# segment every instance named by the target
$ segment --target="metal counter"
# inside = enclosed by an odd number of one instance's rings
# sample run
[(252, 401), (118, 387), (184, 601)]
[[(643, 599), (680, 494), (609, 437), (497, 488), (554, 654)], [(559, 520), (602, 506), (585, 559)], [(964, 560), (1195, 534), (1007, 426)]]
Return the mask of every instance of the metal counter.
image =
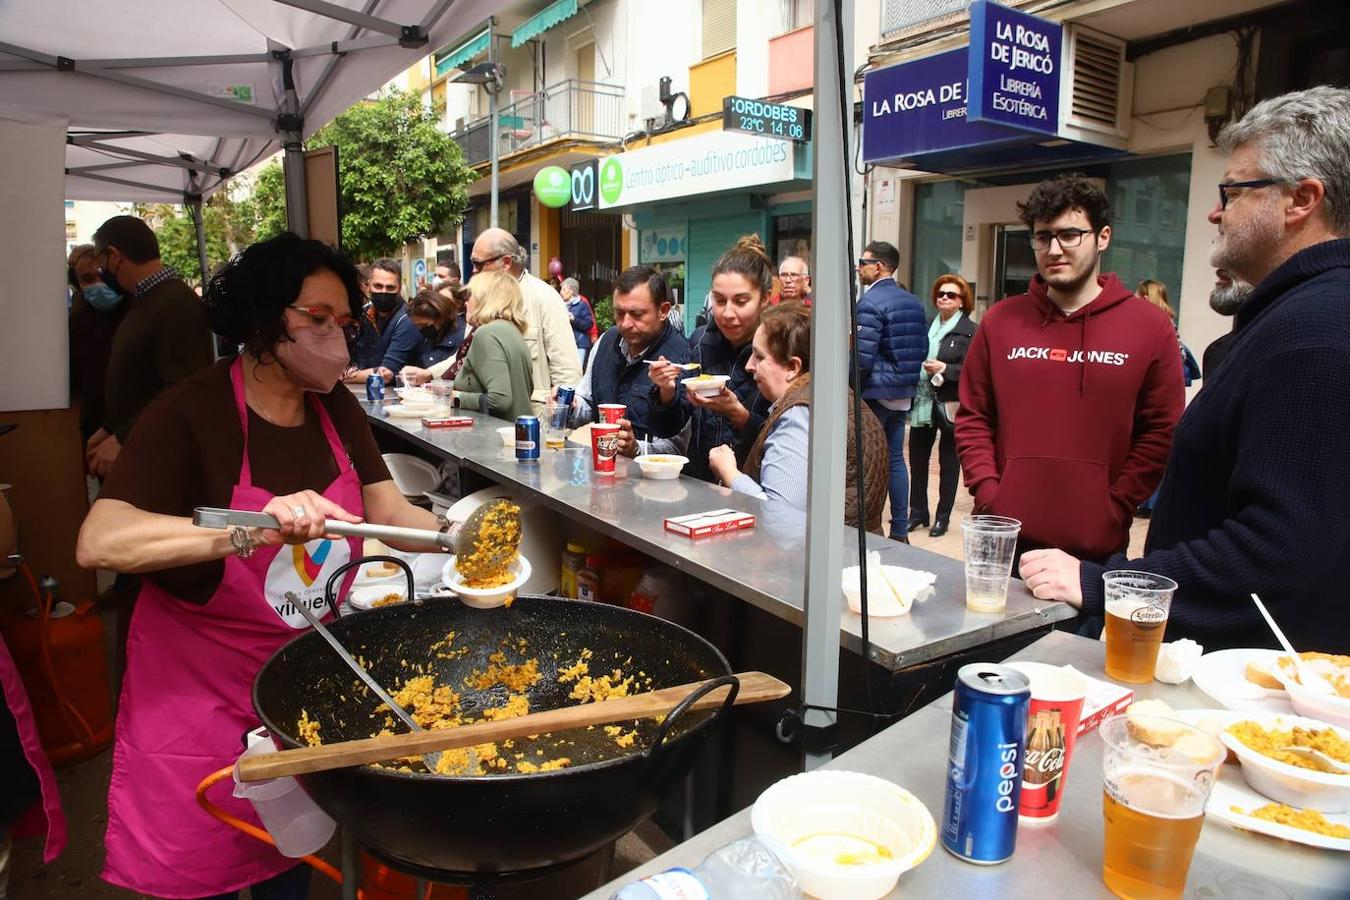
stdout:
[[(599, 533), (612, 538), (795, 625), (804, 625), (806, 519), (804, 513), (684, 476), (672, 481), (645, 480), (634, 462), (620, 457), (614, 476), (593, 474), (589, 447), (543, 451), (539, 462), (518, 462), (497, 433), (510, 423), (476, 413), (458, 411), (479, 419), (472, 428), (425, 429), (418, 419), (385, 417), (364, 401), (372, 425), (396, 434), (439, 459), (452, 460)], [(869, 633), (872, 661), (893, 672), (1074, 617), (1068, 605), (1036, 600), (1016, 578), (1011, 583), (1006, 611), (997, 614), (975, 613), (965, 609), (963, 564), (957, 560), (869, 534), (867, 548), (880, 552), (883, 563), (932, 572), (938, 577), (933, 589), (918, 600), (908, 616), (871, 619)], [(692, 540), (663, 530), (664, 518), (728, 507), (756, 514), (758, 524), (752, 529)], [(841, 644), (855, 653), (861, 653), (861, 617), (845, 609), (841, 618)], [(845, 565), (857, 565), (856, 531), (846, 529)]]
[[(904, 874), (891, 896), (977, 898), (1111, 897), (1101, 878), (1104, 832), (1101, 783), (1102, 742), (1095, 731), (1077, 742), (1067, 779), (1060, 817), (1051, 825), (1020, 827), (1014, 856), (1000, 866), (967, 864), (946, 852), (939, 841), (930, 856), (914, 870)], [(1301, 898), (1344, 897), (1350, 892), (1350, 867), (1344, 854), (1249, 833), (1207, 818), (1191, 865), (1185, 897)], [(826, 768), (865, 772), (890, 780), (914, 793), (940, 823), (944, 798), (952, 697), (950, 693), (829, 763)], [(621, 885), (674, 866), (693, 868), (711, 851), (750, 832), (750, 809), (746, 809), (587, 896), (583, 900), (607, 900)], [(1104, 643), (1054, 631), (1010, 659), (1072, 665), (1092, 677), (1104, 678)], [(1190, 683), (1179, 686), (1154, 683), (1133, 686), (1137, 699), (1158, 698), (1178, 709), (1215, 707), (1216, 703)], [(1225, 766), (1224, 778), (1242, 778), (1233, 766)]]

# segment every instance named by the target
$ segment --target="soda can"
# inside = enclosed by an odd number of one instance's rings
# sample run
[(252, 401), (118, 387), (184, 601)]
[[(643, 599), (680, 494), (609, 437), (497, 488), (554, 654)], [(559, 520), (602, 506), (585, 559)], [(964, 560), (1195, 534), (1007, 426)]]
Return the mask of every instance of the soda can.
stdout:
[(990, 663), (967, 664), (958, 670), (954, 693), (946, 797), (941, 828), (941, 840), (947, 851), (968, 862), (990, 865), (1002, 862), (1012, 856), (1015, 847), (1030, 690), (1029, 677), (1009, 667)]
[(517, 417), (515, 424), (515, 445), (516, 457), (518, 461), (538, 461), (541, 453), (541, 441), (540, 422), (537, 416), (530, 415)]
[(366, 383), (366, 390), (367, 400), (372, 403), (378, 403), (384, 400), (385, 394), (385, 385), (383, 377), (379, 372), (374, 372), (368, 376)]
[(556, 394), (556, 401), (558, 405), (552, 427), (556, 429), (565, 429), (567, 425), (567, 418), (575, 396), (575, 387), (562, 385), (557, 387)]

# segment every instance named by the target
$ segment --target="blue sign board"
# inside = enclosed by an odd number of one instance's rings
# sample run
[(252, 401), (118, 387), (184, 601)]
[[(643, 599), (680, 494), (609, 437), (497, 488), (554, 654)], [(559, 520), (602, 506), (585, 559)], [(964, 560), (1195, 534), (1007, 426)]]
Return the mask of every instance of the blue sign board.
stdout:
[(985, 0), (974, 0), (970, 7), (970, 34), (968, 118), (973, 122), (995, 123), (1019, 129), (1054, 134), (1058, 131), (1062, 33), (1062, 25)]
[(967, 83), (969, 52), (966, 47), (917, 60), (867, 72), (864, 81), (863, 158), (868, 163), (912, 158), (937, 151), (1023, 140), (1023, 134), (997, 125), (970, 122), (967, 113)]

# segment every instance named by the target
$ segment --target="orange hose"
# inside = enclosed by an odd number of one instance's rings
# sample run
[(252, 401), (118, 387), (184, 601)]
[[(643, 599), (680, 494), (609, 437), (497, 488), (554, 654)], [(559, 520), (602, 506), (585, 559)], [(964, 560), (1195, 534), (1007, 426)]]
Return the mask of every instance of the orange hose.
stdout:
[[(196, 801), (208, 813), (224, 823), (269, 845), (276, 846), (275, 841), (267, 832), (227, 812), (210, 801), (205, 794), (212, 786), (233, 775), (233, 766), (227, 766), (212, 773), (201, 781), (196, 790)], [(301, 859), (339, 885), (343, 883), (341, 873), (329, 863), (313, 855), (307, 855)], [(364, 892), (358, 889), (357, 896), (363, 898)]]
[(83, 731), (85, 735), (84, 746), (92, 747), (96, 744), (95, 732), (79, 711), (77, 707), (67, 699), (56, 676), (55, 670), (50, 653), (49, 625), (52, 608), (50, 596), (44, 596), (27, 564), (22, 562), (19, 568), (23, 573), (34, 594), (37, 604), (42, 669), (58, 702), (58, 709), (73, 734)]

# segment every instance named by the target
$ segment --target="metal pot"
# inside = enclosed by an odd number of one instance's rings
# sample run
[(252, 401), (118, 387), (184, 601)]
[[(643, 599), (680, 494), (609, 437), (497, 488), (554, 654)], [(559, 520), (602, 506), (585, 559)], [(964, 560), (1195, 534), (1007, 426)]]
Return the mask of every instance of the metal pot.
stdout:
[[(693, 756), (727, 706), (715, 712), (673, 713), (662, 723), (638, 723), (635, 745), (622, 750), (602, 727), (548, 736), (510, 748), (541, 761), (562, 754), (573, 760), (570, 766), (549, 772), (454, 777), (368, 766), (302, 776), (299, 780), (324, 811), (353, 832), (363, 845), (400, 868), (455, 881), (527, 873), (578, 860), (621, 836), (650, 815), (693, 765)], [(375, 609), (334, 622), (329, 628), (387, 689), (395, 689), (420, 666), (461, 695), (461, 709), (484, 708), (503, 704), (506, 690), (499, 686), (480, 692), (464, 685), (472, 671), (485, 669), (505, 638), (524, 639), (542, 677), (526, 692), (532, 712), (574, 704), (557, 675), (589, 649), (593, 676), (618, 668), (628, 675), (646, 674), (635, 690), (661, 688), (730, 674), (723, 654), (698, 635), (662, 619), (618, 607), (539, 596), (521, 596), (508, 608), (473, 610), (452, 599), (437, 599)], [(367, 737), (383, 726), (385, 714), (375, 712), (377, 701), (355, 689), (353, 674), (316, 634), (308, 632), (283, 647), (261, 669), (254, 683), (254, 706), (265, 725), (287, 747), (299, 746), (295, 729), (302, 710), (318, 723), (326, 742)], [(446, 660), (428, 649), (454, 631), (453, 648), (469, 648), (465, 655)]]

